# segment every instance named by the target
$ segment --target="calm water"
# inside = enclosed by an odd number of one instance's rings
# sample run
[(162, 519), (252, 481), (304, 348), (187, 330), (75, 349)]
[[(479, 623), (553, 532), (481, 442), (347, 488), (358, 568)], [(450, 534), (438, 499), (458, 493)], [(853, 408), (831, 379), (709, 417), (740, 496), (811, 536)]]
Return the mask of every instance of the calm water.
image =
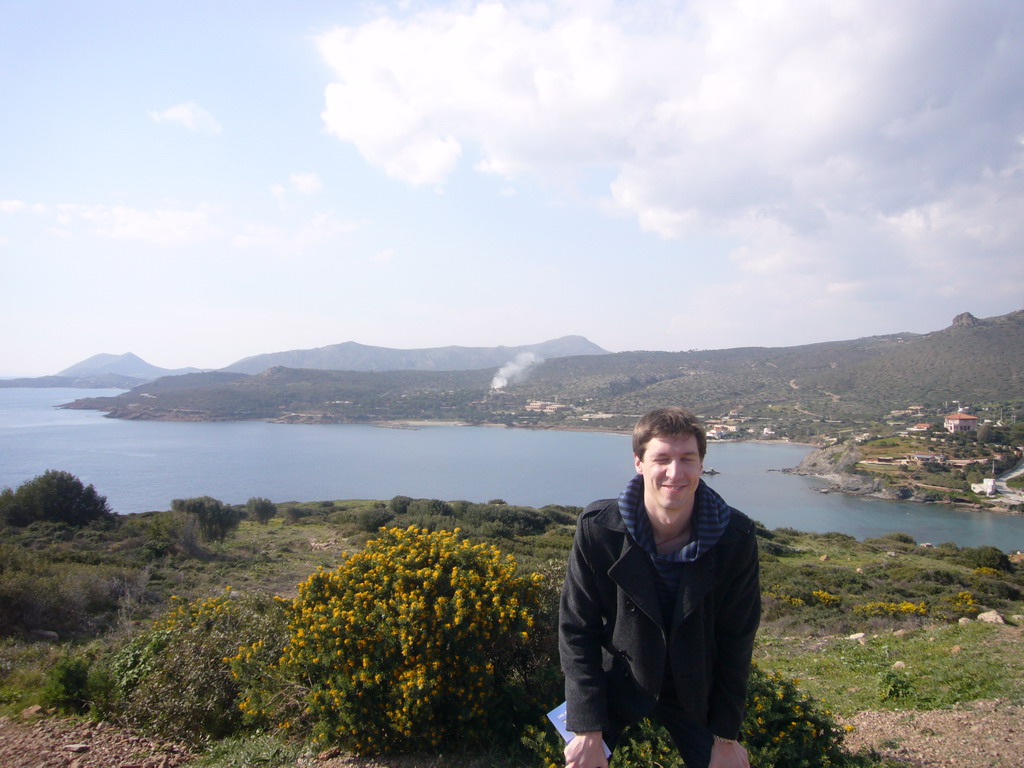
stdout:
[[(596, 498), (615, 496), (633, 473), (629, 440), (627, 436), (600, 433), (517, 430), (488, 427), (429, 426), (418, 429), (385, 429), (360, 425), (287, 425), (258, 422), (216, 423), (131, 422), (104, 418), (99, 412), (59, 410), (53, 406), (99, 392), (61, 389), (0, 389), (0, 486), (14, 487), (50, 468), (70, 471), (105, 495), (116, 512), (127, 513), (168, 508), (172, 498), (209, 495), (230, 503), (243, 503), (251, 496), (265, 496), (275, 501), (359, 498), (387, 499), (395, 495), (477, 501), (501, 498), (513, 504), (541, 506), (549, 503), (583, 505)], [(818, 493), (816, 481), (772, 471), (797, 465), (808, 449), (786, 444), (710, 444), (706, 465), (722, 472), (707, 481), (729, 501), (770, 528), (786, 526), (813, 531), (839, 531), (863, 538), (903, 530), (919, 541), (953, 541), (962, 546), (994, 545), (1004, 550), (1024, 548), (1024, 516), (1011, 516)]]

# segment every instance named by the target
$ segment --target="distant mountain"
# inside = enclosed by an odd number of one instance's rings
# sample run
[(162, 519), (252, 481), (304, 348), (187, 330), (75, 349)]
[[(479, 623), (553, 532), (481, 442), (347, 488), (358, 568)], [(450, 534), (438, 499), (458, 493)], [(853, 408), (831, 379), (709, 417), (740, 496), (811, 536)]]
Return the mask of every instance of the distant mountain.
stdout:
[(879, 418), (893, 409), (928, 404), (939, 408), (956, 400), (970, 404), (1019, 400), (1024, 389), (1024, 310), (981, 320), (967, 313), (957, 316), (948, 328), (925, 334), (904, 333), (782, 348), (757, 347), (685, 352), (628, 352), (592, 358), (561, 358), (538, 366), (516, 390), (538, 400), (589, 402), (609, 413), (638, 414), (665, 402), (688, 404), (706, 415), (720, 415), (736, 409), (776, 422), (797, 413), (809, 419)]
[(685, 405), (711, 420), (733, 412), (752, 422), (785, 427), (790, 435), (802, 437), (887, 419), (891, 411), (921, 406), (920, 413), (937, 416), (954, 402), (973, 405), (1020, 403), (1024, 385), (1024, 310), (982, 320), (967, 314), (957, 316), (949, 328), (926, 334), (904, 333), (784, 348), (759, 347), (683, 352), (628, 352), (552, 357), (522, 368), (521, 375), (504, 377), (510, 358), (530, 348), (504, 348), (491, 367), (468, 370), (336, 371), (275, 367), (257, 374), (215, 372), (163, 378), (116, 397), (79, 400), (67, 407), (104, 410), (114, 417), (136, 419), (199, 420), (263, 419), (294, 422), (331, 423), (429, 419), (531, 426), (626, 428), (646, 409), (670, 403)]
[(242, 359), (222, 369), (226, 372), (257, 374), (275, 367), (299, 369), (347, 371), (391, 371), (404, 370), (427, 371), (460, 371), (499, 367), (508, 364), (523, 354), (531, 354), (542, 360), (558, 357), (609, 354), (582, 336), (566, 336), (537, 344), (512, 347), (467, 347), (453, 346), (419, 349), (396, 349), (363, 345), (352, 341), (318, 348), (262, 354)]
[(167, 369), (152, 365), (131, 352), (119, 355), (107, 354), (98, 354), (59, 372), (56, 376), (69, 377), (92, 377), (110, 374), (130, 377), (146, 381), (165, 376), (199, 372), (197, 368)]
[(0, 380), (0, 388), (68, 388), (91, 389), (103, 388), (130, 389), (165, 376), (177, 376), (201, 371), (195, 368), (167, 369), (152, 365), (132, 353), (119, 355), (98, 354), (67, 368), (55, 375)]

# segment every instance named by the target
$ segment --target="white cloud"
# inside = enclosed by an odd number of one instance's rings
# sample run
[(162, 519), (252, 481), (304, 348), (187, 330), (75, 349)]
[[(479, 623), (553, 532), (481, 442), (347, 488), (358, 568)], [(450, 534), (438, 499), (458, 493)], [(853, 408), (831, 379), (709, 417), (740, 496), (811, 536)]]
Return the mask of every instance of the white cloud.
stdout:
[(152, 120), (159, 123), (165, 122), (178, 124), (193, 132), (212, 134), (218, 134), (222, 133), (222, 127), (218, 120), (210, 113), (194, 102), (187, 102), (172, 106), (160, 111), (150, 111), (149, 115)]
[(322, 190), (323, 186), (322, 182), (316, 173), (294, 173), (289, 176), (289, 182), (293, 190), (299, 194), (308, 195), (314, 194)]
[(231, 245), (237, 248), (269, 252), (291, 257), (301, 255), (314, 248), (336, 242), (362, 226), (362, 222), (340, 218), (334, 211), (322, 211), (307, 217), (291, 225), (265, 223), (252, 221), (241, 224), (230, 238)]
[(63, 204), (56, 207), (56, 221), (59, 232), (70, 234), (83, 228), (96, 237), (113, 240), (139, 240), (165, 247), (180, 247), (215, 238), (221, 234), (221, 228), (213, 222), (210, 211), (203, 209), (166, 209), (144, 210), (122, 206)]
[(290, 194), (305, 196), (313, 195), (323, 190), (323, 184), (318, 174), (311, 172), (305, 173), (294, 173), (290, 175), (286, 184), (275, 184), (270, 187), (271, 193), (281, 209), (285, 208)]
[(19, 213), (27, 209), (29, 207), (23, 201), (17, 200), (0, 200), (0, 213), (12, 214)]
[(1017, 223), (1024, 204), (1024, 147), (1021, 143), (1024, 87), (1024, 3), (977, 6), (953, 1), (822, 3), (707, 0), (671, 4), (651, 3), (498, 2), (460, 3), (332, 30), (319, 38), (320, 51), (336, 75), (326, 89), (323, 118), (332, 134), (353, 144), (370, 164), (408, 183), (440, 185), (465, 159), (482, 174), (547, 181), (580, 178), (590, 169), (611, 170), (605, 209), (632, 216), (641, 228), (670, 239), (712, 234), (738, 243), (729, 258), (741, 274), (759, 274), (782, 296), (789, 285), (833, 287), (831, 296), (889, 294), (894, 280), (912, 281), (920, 295), (941, 294), (952, 279), (980, 263), (1011, 277), (1018, 293), (1024, 276), (1014, 262), (1024, 233)]

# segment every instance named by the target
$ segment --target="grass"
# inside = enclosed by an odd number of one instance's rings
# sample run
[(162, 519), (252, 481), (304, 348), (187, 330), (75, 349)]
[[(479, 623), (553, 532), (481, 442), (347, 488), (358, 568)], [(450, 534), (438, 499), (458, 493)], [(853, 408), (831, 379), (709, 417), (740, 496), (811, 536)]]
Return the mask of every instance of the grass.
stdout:
[(799, 679), (801, 688), (840, 715), (849, 716), (864, 710), (893, 709), (937, 709), (979, 699), (1004, 698), (1014, 703), (1024, 703), (1024, 656), (1020, 644), (1024, 636), (1020, 628), (973, 622), (967, 624), (940, 625), (915, 629), (898, 634), (888, 632), (865, 637), (863, 642), (848, 637), (796, 638), (761, 634), (754, 655), (764, 667), (782, 672), (786, 676)]
[(245, 737), (231, 737), (212, 744), (210, 749), (194, 764), (203, 768), (249, 768), (256, 766), (271, 768), (296, 765), (309, 752), (304, 745), (296, 742), (289, 743), (268, 734), (257, 734)]

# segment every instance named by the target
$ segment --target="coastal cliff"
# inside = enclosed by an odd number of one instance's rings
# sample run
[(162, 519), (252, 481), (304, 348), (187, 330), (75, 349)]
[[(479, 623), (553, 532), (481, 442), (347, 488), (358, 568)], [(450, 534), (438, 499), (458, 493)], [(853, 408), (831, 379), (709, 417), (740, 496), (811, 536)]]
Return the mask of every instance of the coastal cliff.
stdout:
[(981, 504), (962, 498), (956, 498), (954, 489), (917, 484), (910, 478), (903, 478), (897, 483), (887, 482), (858, 468), (858, 464), (864, 457), (858, 445), (852, 442), (845, 441), (810, 452), (798, 466), (782, 471), (792, 474), (815, 477), (827, 482), (829, 487), (822, 492), (834, 491), (859, 496), (869, 496), (891, 501), (910, 501), (920, 503), (932, 503), (954, 504), (960, 507), (1003, 512), (1016, 512), (1012, 508), (997, 504)]
[(830, 489), (856, 495), (874, 495), (885, 498), (902, 498), (883, 493), (881, 480), (860, 474), (854, 474), (855, 467), (862, 457), (856, 445), (847, 441), (813, 451), (809, 454), (795, 467), (784, 471), (791, 474), (817, 477), (829, 483)]

